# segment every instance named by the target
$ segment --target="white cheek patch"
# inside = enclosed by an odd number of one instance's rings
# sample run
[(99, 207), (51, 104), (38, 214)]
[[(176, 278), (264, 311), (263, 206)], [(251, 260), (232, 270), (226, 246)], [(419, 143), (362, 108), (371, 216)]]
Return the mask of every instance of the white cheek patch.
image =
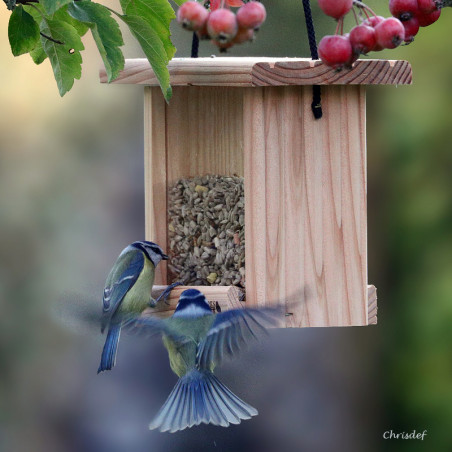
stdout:
[(173, 314), (173, 317), (198, 317), (206, 315), (211, 313), (211, 312), (210, 308), (206, 307), (202, 307), (194, 304), (190, 304), (184, 308), (177, 311)]

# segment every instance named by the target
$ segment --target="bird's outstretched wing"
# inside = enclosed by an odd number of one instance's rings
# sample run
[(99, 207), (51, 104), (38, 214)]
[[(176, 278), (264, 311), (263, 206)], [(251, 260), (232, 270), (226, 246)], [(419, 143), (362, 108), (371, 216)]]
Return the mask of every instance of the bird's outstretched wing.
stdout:
[(148, 337), (167, 335), (176, 342), (183, 343), (190, 339), (185, 336), (178, 334), (167, 319), (161, 319), (149, 316), (124, 315), (121, 320), (123, 329), (130, 334)]
[(274, 308), (252, 309), (236, 309), (217, 314), (215, 319), (204, 340), (199, 344), (197, 352), (197, 365), (199, 369), (205, 369), (210, 367), (212, 363), (216, 364), (220, 363), (224, 355), (231, 356), (236, 353), (241, 349), (251, 340), (256, 340), (259, 333), (265, 332), (269, 328), (279, 326), (283, 316), (283, 311), (279, 306)]
[(142, 252), (138, 250), (131, 249), (122, 253), (116, 262), (107, 279), (106, 285), (104, 290), (103, 301), (102, 332), (117, 310), (125, 295), (135, 283), (139, 276), (144, 266), (144, 256)]

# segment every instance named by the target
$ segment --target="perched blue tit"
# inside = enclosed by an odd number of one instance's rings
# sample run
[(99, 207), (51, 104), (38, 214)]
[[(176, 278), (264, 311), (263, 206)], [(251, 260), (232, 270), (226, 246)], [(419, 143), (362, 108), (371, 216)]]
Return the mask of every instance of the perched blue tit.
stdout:
[(101, 330), (102, 334), (108, 326), (108, 331), (99, 366), (98, 373), (107, 370), (111, 370), (115, 363), (117, 348), (123, 319), (127, 316), (139, 314), (148, 307), (155, 307), (156, 301), (152, 299), (151, 292), (154, 281), (154, 270), (161, 260), (167, 260), (168, 257), (157, 244), (147, 241), (136, 241), (124, 249), (117, 259), (106, 280), (103, 298), (103, 309)]
[(251, 339), (256, 339), (258, 331), (277, 325), (281, 310), (276, 308), (256, 309), (237, 309), (215, 314), (211, 310), (205, 296), (197, 289), (189, 289), (182, 292), (174, 314), (169, 319), (159, 319), (151, 317), (142, 317), (134, 320), (127, 325), (132, 331), (161, 335), (169, 356), (170, 366), (179, 379), (170, 395), (150, 425), (150, 429), (158, 429), (162, 431), (174, 432), (203, 423), (227, 427), (230, 424), (237, 424), (258, 414), (257, 410), (240, 399), (218, 380), (213, 373), (215, 366), (220, 363), (224, 355), (235, 356), (242, 346)]

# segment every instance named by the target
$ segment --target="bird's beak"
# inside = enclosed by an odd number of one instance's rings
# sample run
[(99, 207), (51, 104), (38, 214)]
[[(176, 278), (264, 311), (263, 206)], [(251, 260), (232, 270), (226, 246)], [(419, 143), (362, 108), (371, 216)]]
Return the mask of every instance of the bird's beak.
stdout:
[(169, 259), (168, 255), (164, 254), (162, 254), (162, 260), (168, 260)]

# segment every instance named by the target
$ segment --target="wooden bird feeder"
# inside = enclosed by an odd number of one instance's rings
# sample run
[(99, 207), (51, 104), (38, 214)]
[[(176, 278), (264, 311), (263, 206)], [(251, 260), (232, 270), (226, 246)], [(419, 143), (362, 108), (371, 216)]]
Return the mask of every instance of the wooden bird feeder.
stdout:
[[(167, 206), (167, 188), (180, 178), (215, 174), (243, 176), (245, 189), (246, 306), (264, 306), (274, 300), (283, 300), (302, 290), (303, 295), (286, 316), (286, 326), (356, 326), (376, 323), (376, 291), (367, 281), (366, 143), (366, 85), (393, 85), (412, 84), (411, 66), (406, 61), (358, 60), (350, 71), (336, 72), (318, 61), (288, 58), (200, 58), (171, 60), (169, 67), (174, 98), (167, 105), (147, 60), (128, 60), (116, 83), (145, 85), (145, 149), (146, 237), (164, 246), (168, 243)], [(323, 118), (315, 120), (311, 111), (312, 85), (322, 85)], [(224, 309), (237, 305), (230, 287), (212, 289)], [(166, 265), (159, 265), (156, 284), (168, 284)], [(106, 74), (101, 72), (101, 81), (106, 83)]]

